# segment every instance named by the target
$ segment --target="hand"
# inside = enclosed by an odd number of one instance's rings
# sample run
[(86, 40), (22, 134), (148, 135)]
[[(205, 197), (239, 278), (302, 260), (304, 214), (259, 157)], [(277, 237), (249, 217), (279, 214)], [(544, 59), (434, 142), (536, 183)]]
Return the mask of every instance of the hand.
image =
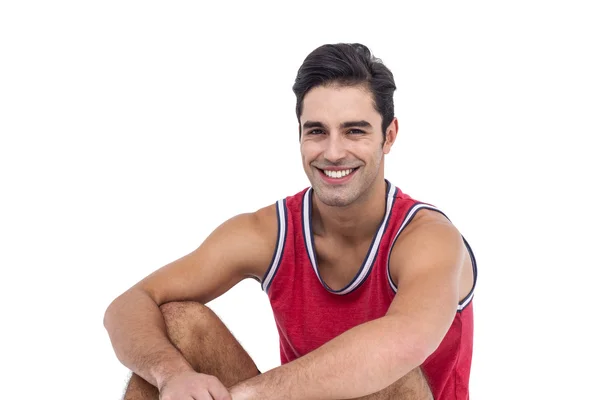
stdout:
[(164, 400), (231, 400), (232, 398), (226, 387), (215, 377), (210, 375), (202, 374), (191, 371), (187, 371), (172, 377), (166, 381), (164, 385), (159, 389), (160, 394), (159, 399)]

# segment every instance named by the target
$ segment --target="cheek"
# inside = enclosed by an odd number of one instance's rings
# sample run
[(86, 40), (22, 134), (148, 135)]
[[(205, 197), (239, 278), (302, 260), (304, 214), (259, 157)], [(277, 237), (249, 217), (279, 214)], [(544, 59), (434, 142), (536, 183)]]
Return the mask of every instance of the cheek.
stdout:
[(382, 156), (382, 149), (376, 144), (371, 141), (365, 141), (363, 142), (357, 142), (351, 150), (354, 154), (364, 160), (369, 160), (374, 161)]
[(302, 158), (304, 162), (310, 162), (317, 158), (317, 157), (320, 153), (321, 152), (320, 147), (317, 143), (308, 141), (301, 143), (301, 152)]

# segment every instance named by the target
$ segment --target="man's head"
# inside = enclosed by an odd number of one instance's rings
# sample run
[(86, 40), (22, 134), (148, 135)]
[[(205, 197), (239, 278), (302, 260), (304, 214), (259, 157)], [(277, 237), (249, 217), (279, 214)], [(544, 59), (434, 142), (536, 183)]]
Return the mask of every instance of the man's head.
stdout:
[(333, 206), (348, 206), (368, 192), (377, 179), (383, 179), (383, 155), (389, 152), (397, 133), (397, 121), (394, 117), (393, 96), (395, 85), (392, 73), (379, 59), (374, 58), (366, 47), (360, 44), (338, 44), (321, 46), (308, 55), (298, 72), (293, 89), (297, 99), (296, 111), (299, 123), (301, 150), (304, 168), (316, 194), (323, 203)]

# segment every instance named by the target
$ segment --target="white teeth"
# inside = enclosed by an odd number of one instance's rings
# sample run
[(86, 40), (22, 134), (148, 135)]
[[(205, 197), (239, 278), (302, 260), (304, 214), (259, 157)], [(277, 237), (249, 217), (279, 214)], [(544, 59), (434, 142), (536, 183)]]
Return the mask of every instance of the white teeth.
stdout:
[(348, 169), (346, 170), (338, 171), (334, 171), (324, 170), (325, 175), (326, 175), (331, 178), (341, 178), (346, 176), (352, 172), (354, 170), (352, 169)]

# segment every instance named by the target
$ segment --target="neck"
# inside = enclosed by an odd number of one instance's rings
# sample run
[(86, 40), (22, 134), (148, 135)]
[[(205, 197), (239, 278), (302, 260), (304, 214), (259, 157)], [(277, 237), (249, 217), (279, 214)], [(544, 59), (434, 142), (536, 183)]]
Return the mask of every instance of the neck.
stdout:
[(355, 202), (350, 205), (343, 207), (336, 207), (327, 205), (318, 200), (317, 196), (312, 196), (313, 213), (312, 213), (313, 234), (321, 236), (334, 236), (351, 243), (359, 242), (365, 239), (371, 239), (378, 228), (385, 214), (386, 196), (387, 196), (385, 180), (381, 179), (374, 184), (371, 189)]

